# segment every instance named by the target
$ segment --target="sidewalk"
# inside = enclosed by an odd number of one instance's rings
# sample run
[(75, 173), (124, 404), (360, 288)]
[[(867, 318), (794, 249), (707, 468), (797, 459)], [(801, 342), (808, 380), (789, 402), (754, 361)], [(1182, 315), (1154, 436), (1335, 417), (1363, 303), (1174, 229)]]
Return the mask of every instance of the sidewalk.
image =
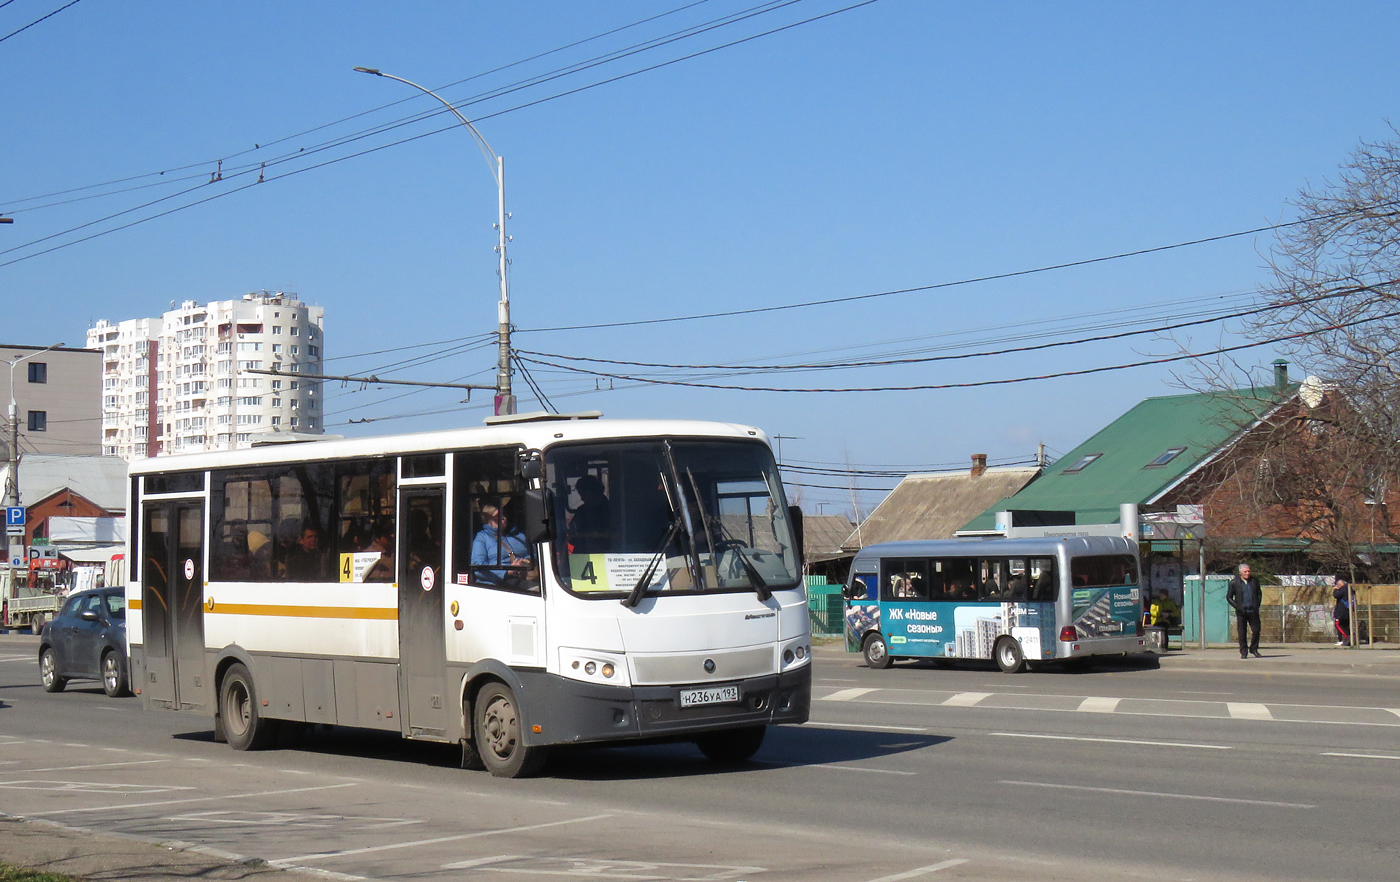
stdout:
[(133, 836), (115, 835), (41, 821), (31, 821), (0, 815), (0, 861), (11, 865), (44, 872), (74, 876), (86, 880), (142, 880), (146, 882), (188, 882), (192, 879), (209, 880), (305, 880), (307, 876), (270, 867), (265, 862), (179, 842), (164, 842)]
[(1189, 646), (1183, 650), (1174, 650), (1160, 657), (1162, 669), (1239, 672), (1354, 674), (1400, 677), (1400, 644), (1373, 644), (1354, 648), (1320, 644), (1261, 644), (1260, 651), (1263, 658), (1240, 659), (1236, 644), (1214, 644), (1204, 650)]

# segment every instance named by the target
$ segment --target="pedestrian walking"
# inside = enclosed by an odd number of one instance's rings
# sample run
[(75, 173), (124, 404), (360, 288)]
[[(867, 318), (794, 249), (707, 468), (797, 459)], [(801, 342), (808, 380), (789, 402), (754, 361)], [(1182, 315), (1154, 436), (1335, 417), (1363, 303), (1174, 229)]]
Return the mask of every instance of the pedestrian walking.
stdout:
[(1350, 587), (1346, 580), (1336, 577), (1334, 584), (1333, 596), (1336, 600), (1333, 617), (1335, 629), (1340, 638), (1336, 645), (1341, 646), (1351, 645), (1351, 637), (1350, 610), (1352, 601)]
[(1251, 653), (1256, 658), (1262, 657), (1259, 652), (1260, 622), (1259, 609), (1263, 598), (1258, 579), (1252, 576), (1249, 565), (1241, 564), (1238, 569), (1238, 575), (1229, 582), (1226, 595), (1226, 601), (1236, 612), (1239, 647), (1241, 658), (1248, 658)]

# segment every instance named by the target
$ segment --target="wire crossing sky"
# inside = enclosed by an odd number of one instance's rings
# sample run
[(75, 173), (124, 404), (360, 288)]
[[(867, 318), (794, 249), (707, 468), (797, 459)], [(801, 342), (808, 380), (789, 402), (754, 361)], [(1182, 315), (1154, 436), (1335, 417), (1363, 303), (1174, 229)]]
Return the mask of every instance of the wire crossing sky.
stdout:
[[(1303, 186), (1325, 180), (1361, 139), (1387, 137), (1400, 82), (1389, 36), (1400, 29), (1395, 4), (973, 5), (905, 0), (618, 0), (606, 4), (445, 2), (51, 3), (0, 2), (6, 156), (0, 169), (0, 277), (7, 343), (78, 342), (91, 321), (156, 315), (175, 303), (283, 289), (325, 308), (327, 374), (474, 385), (492, 382), (495, 320), (495, 185), (466, 133), (432, 100), (352, 73), (366, 65), (443, 90), (505, 158), (520, 407), (752, 423), (786, 438), (783, 451), (790, 477), (808, 510), (850, 511), (850, 485), (889, 488), (900, 471), (963, 467), (976, 452), (1005, 465), (1033, 460), (1038, 441), (1063, 453), (1144, 397), (1185, 392), (1195, 374), (1186, 352), (1232, 358), (1239, 383), (1267, 379), (1275, 350), (1241, 338), (1277, 227), (1297, 221), (1287, 202)], [(376, 433), (479, 424), (491, 402), (458, 390), (327, 382), (326, 416), (332, 432)], [(657, 385), (655, 379), (729, 387), (905, 390), (805, 394)], [(866, 509), (879, 493), (855, 494)]]

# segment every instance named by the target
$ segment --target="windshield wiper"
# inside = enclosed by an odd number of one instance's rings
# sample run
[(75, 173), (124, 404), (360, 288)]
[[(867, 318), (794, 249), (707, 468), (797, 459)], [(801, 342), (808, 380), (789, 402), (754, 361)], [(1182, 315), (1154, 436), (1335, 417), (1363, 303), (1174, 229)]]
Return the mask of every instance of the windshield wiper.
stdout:
[(737, 541), (731, 547), (737, 554), (745, 573), (753, 584), (757, 596), (760, 601), (767, 601), (773, 595), (766, 582), (757, 570), (743, 549), (743, 545)]
[(639, 604), (656, 572), (658, 566), (662, 560), (666, 549), (674, 538), (681, 524), (680, 519), (673, 513), (670, 528), (663, 536), (646, 569), (626, 597), (620, 602), (624, 607), (634, 608)]

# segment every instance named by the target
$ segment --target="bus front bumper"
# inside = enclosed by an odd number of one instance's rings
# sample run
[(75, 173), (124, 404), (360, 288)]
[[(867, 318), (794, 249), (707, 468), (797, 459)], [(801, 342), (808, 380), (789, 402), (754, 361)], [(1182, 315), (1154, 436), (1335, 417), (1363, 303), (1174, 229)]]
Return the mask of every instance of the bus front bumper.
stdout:
[[(525, 691), (538, 699), (526, 708), (528, 726), (525, 735), (531, 745), (580, 743), (645, 739), (676, 740), (718, 729), (805, 722), (809, 716), (812, 674), (810, 665), (785, 673), (696, 686), (654, 686), (612, 687), (580, 682), (545, 673), (532, 675)], [(680, 692), (695, 688), (714, 688), (738, 685), (739, 702), (681, 708)], [(541, 731), (532, 731), (535, 724)]]

